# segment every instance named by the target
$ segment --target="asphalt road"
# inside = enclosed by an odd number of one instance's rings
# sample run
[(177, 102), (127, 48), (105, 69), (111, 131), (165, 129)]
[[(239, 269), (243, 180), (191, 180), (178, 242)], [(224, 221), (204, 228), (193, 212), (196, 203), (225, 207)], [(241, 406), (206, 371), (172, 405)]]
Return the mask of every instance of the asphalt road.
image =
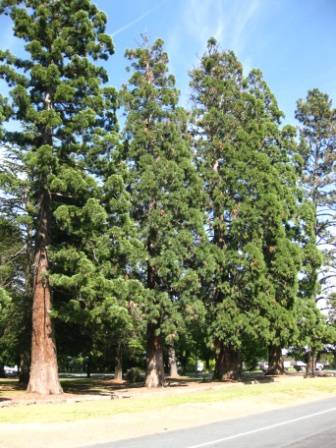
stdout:
[(336, 397), (331, 399), (259, 414), (238, 419), (234, 419), (194, 428), (169, 432), (133, 439), (91, 446), (91, 448), (226, 448), (322, 448), (336, 448)]

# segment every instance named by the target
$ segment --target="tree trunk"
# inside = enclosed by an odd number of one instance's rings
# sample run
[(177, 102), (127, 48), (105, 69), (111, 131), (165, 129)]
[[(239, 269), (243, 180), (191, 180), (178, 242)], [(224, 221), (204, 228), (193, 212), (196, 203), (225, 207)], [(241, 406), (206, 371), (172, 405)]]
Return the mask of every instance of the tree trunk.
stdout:
[(122, 351), (121, 344), (119, 344), (117, 348), (117, 350), (115, 358), (114, 380), (114, 381), (118, 382), (122, 382), (123, 378), (122, 359)]
[(216, 356), (216, 361), (213, 379), (221, 381), (232, 381), (237, 379), (240, 375), (240, 357), (239, 352), (230, 348), (226, 346), (221, 342), (219, 344), (219, 351)]
[(19, 383), (24, 386), (26, 387), (28, 385), (29, 381), (29, 374), (30, 356), (29, 352), (24, 351), (20, 354), (19, 371)]
[(316, 354), (315, 350), (310, 350), (307, 355), (306, 375), (306, 377), (315, 377), (316, 375)]
[(4, 364), (0, 363), (0, 378), (5, 378), (6, 376), (4, 368)]
[(91, 356), (89, 356), (91, 355), (87, 356), (86, 363), (86, 374), (87, 378), (91, 378), (92, 362)]
[(30, 377), (27, 389), (28, 392), (37, 393), (45, 395), (50, 394), (61, 394), (62, 390), (59, 380), (56, 350), (50, 313), (52, 305), (50, 284), (47, 277), (49, 265), (48, 261), (47, 246), (49, 242), (50, 213), (49, 208), (49, 197), (46, 192), (41, 194), (39, 205), (40, 209), (39, 220), (39, 228), (37, 234), (34, 262), (34, 281), (33, 296), (32, 319), (32, 341), (31, 358)]
[(210, 358), (208, 355), (205, 359), (205, 367), (207, 372), (209, 372), (210, 368)]
[(268, 365), (267, 375), (282, 375), (285, 373), (281, 347), (277, 346), (270, 346), (269, 348)]
[[(145, 382), (145, 386), (149, 388), (154, 388), (163, 386), (164, 382), (164, 363), (161, 336), (157, 333), (160, 328), (159, 324), (147, 323), (147, 368)], [(157, 275), (149, 260), (147, 263), (147, 284), (148, 288), (154, 291), (157, 283)], [(152, 228), (147, 241), (147, 250), (151, 257), (155, 256), (154, 248), (157, 235), (157, 231)], [(149, 207), (151, 211), (155, 206), (155, 202), (152, 201)]]
[(145, 386), (151, 388), (163, 386), (164, 382), (164, 373), (163, 352), (162, 348), (161, 337), (156, 334), (156, 326), (152, 324), (148, 324), (147, 329), (147, 369), (145, 382)]
[(170, 371), (170, 378), (177, 378), (179, 377), (177, 363), (176, 354), (175, 349), (173, 345), (169, 345), (168, 350), (169, 363)]
[[(32, 222), (26, 225), (26, 240), (25, 263), (25, 271), (24, 275), (25, 281), (25, 303), (24, 310), (25, 324), (22, 336), (21, 347), (21, 352), (19, 355), (19, 382), (21, 386), (27, 388), (29, 382), (30, 374), (31, 352), (32, 328), (32, 300), (33, 296), (34, 274), (31, 267), (32, 267), (34, 260), (33, 235)], [(28, 190), (24, 190), (24, 201), (25, 207), (28, 207), (29, 201), (29, 195)]]
[(180, 354), (180, 359), (182, 375), (184, 375), (186, 372), (187, 365), (189, 354), (189, 352), (188, 351), (184, 351), (184, 352)]

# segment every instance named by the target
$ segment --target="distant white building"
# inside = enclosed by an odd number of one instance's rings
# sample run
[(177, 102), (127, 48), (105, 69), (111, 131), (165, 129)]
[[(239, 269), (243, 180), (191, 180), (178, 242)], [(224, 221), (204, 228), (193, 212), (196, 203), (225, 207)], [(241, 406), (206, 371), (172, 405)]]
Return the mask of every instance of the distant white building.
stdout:
[(11, 376), (15, 376), (17, 375), (19, 370), (17, 365), (16, 365), (12, 367), (6, 366), (4, 366), (4, 371), (6, 375)]

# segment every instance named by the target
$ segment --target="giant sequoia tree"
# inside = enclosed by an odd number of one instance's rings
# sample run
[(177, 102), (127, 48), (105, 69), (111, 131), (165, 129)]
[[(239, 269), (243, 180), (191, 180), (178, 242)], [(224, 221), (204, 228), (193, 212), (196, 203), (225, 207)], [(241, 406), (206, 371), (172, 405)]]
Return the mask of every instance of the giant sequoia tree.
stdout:
[(61, 392), (58, 376), (57, 359), (51, 318), (52, 300), (52, 289), (49, 274), (52, 267), (50, 263), (50, 250), (57, 241), (59, 250), (62, 244), (77, 246), (81, 233), (71, 234), (72, 227), (64, 225), (70, 216), (76, 216), (83, 224), (90, 216), (90, 191), (94, 190), (94, 182), (87, 174), (86, 160), (94, 146), (94, 139), (109, 122), (110, 118), (106, 110), (109, 106), (111, 92), (103, 90), (101, 86), (108, 79), (105, 70), (95, 65), (94, 60), (105, 59), (114, 51), (111, 39), (104, 33), (106, 18), (89, 0), (71, 0), (66, 2), (54, 0), (42, 2), (35, 0), (2, 1), (0, 4), (1, 11), (12, 18), (14, 35), (25, 42), (25, 53), (23, 57), (16, 56), (9, 51), (1, 51), (0, 75), (10, 86), (10, 100), (6, 108), (6, 118), (16, 120), (17, 130), (4, 132), (2, 141), (24, 165), (29, 183), (29, 212), (33, 217), (34, 257), (31, 369), (28, 390), (32, 392), (56, 394)]
[(294, 128), (288, 125), (281, 128), (281, 119), (283, 115), (278, 106), (275, 98), (258, 70), (253, 70), (247, 78), (248, 82), (247, 93), (252, 96), (253, 118), (251, 123), (257, 131), (259, 142), (256, 149), (259, 156), (264, 155), (266, 163), (262, 169), (264, 176), (259, 178), (259, 197), (254, 204), (260, 211), (262, 226), (263, 255), (266, 266), (266, 277), (268, 285), (266, 302), (261, 304), (261, 313), (267, 319), (269, 330), (260, 336), (268, 343), (269, 365), (269, 373), (276, 374), (284, 374), (284, 369), (282, 357), (282, 349), (290, 344), (295, 334), (296, 326), (294, 306), (298, 291), (298, 274), (301, 267), (302, 253), (298, 236), (296, 223), (303, 218), (300, 214), (300, 206), (302, 194), (298, 184), (300, 163), (302, 160), (299, 156), (295, 139), (296, 133)]
[(191, 85), (193, 89), (195, 146), (207, 196), (209, 247), (204, 269), (205, 296), (209, 306), (209, 336), (216, 353), (215, 379), (234, 379), (239, 373), (239, 351), (245, 337), (262, 339), (265, 343), (274, 342), (282, 349), (278, 334), (281, 328), (288, 330), (288, 318), (296, 293), (296, 281), (300, 260), (297, 248), (286, 231), (286, 225), (292, 217), (295, 206), (296, 175), (290, 168), (290, 155), (285, 152), (292, 146), (293, 132), (288, 129), (281, 133), (279, 128), (280, 112), (273, 97), (258, 71), (253, 71), (244, 79), (241, 65), (232, 52), (222, 52), (212, 38), (208, 43), (208, 50), (203, 57), (199, 68), (193, 70)]
[(192, 162), (192, 154), (187, 134), (186, 113), (178, 104), (178, 94), (173, 76), (168, 73), (168, 58), (163, 49), (163, 42), (159, 39), (151, 46), (128, 51), (126, 55), (131, 62), (132, 75), (127, 86), (123, 90), (123, 104), (127, 113), (125, 132), (124, 157), (129, 169), (128, 176), (125, 182), (131, 196), (132, 214), (144, 251), (141, 262), (138, 266), (137, 275), (145, 287), (142, 298), (147, 324), (147, 367), (146, 386), (155, 387), (163, 384), (164, 377), (163, 358), (163, 345), (166, 338), (173, 341), (178, 329), (179, 315), (179, 301), (188, 295), (188, 290), (197, 286), (197, 276), (190, 268), (202, 228), (202, 214), (198, 207), (200, 199), (200, 182)]
[[(257, 295), (257, 291), (260, 287), (259, 280), (260, 275), (265, 269), (260, 246), (260, 236), (257, 231), (252, 236), (253, 213), (246, 194), (249, 187), (249, 172), (248, 161), (255, 163), (251, 153), (254, 149), (251, 143), (249, 134), (242, 129), (246, 119), (246, 108), (242, 94), (243, 84), (242, 66), (232, 52), (222, 52), (214, 40), (209, 40), (207, 53), (202, 57), (200, 67), (192, 71), (192, 78), (195, 124), (194, 130), (198, 161), (207, 196), (206, 210), (208, 217), (207, 229), (209, 238), (209, 246), (205, 257), (203, 278), (205, 297), (209, 311), (209, 337), (216, 354), (216, 363), (214, 375), (216, 379), (231, 379), (237, 377), (239, 370), (239, 351), (243, 334), (248, 326), (248, 316), (252, 309), (251, 302)], [(255, 174), (260, 174), (256, 165)], [(254, 269), (249, 269), (250, 264)]]

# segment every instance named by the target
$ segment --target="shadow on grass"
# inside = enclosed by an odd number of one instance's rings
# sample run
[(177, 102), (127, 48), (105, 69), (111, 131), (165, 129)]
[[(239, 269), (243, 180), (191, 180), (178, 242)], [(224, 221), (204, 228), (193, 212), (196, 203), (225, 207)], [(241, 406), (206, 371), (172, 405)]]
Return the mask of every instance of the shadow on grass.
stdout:
[(2, 393), (6, 394), (8, 392), (22, 391), (22, 386), (20, 385), (19, 384), (17, 380), (13, 379), (1, 379), (0, 382), (0, 395), (1, 393), (0, 400), (0, 407), (2, 403), (9, 402), (13, 400), (12, 397), (7, 396)]
[(0, 392), (13, 391), (21, 391), (25, 389), (25, 387), (23, 384), (19, 383), (18, 379), (15, 379), (12, 378), (8, 379), (1, 379), (0, 382)]
[(260, 372), (256, 373), (244, 373), (239, 381), (246, 385), (257, 384), (262, 384), (273, 383), (276, 376), (268, 375), (263, 374), (265, 373)]
[(205, 377), (184, 377), (180, 376), (182, 377), (177, 377), (171, 378), (173, 377), (167, 377), (165, 383), (165, 387), (171, 388), (182, 387), (186, 387), (190, 385), (197, 384), (205, 383), (210, 381), (209, 379), (204, 376)]
[[(114, 392), (121, 391), (125, 391), (131, 389), (139, 389), (144, 388), (144, 381), (131, 383), (126, 381), (122, 383), (114, 382), (113, 377), (101, 379), (95, 378), (80, 379), (66, 378), (61, 379), (61, 382), (64, 392), (71, 394), (88, 395), (113, 395)], [(204, 379), (204, 377), (183, 377), (173, 378), (167, 377), (165, 381), (164, 388), (170, 388), (187, 387), (193, 384), (198, 384), (210, 381), (210, 379)]]
[(101, 380), (92, 379), (82, 380), (68, 380), (64, 379), (66, 380), (61, 380), (61, 383), (64, 393), (83, 395), (107, 395), (108, 393), (105, 386), (103, 385)]
[[(122, 383), (114, 382), (113, 377), (101, 379), (95, 378), (68, 379), (64, 377), (61, 381), (64, 392), (76, 395), (98, 395), (105, 396), (112, 395), (117, 392), (125, 392), (131, 389), (140, 389), (144, 388), (144, 382), (131, 383), (126, 381)], [(203, 376), (191, 377), (187, 376), (174, 378), (166, 377), (164, 388), (182, 388), (198, 384), (210, 383), (213, 382), (212, 377), (204, 375)], [(244, 373), (240, 379), (233, 382), (240, 383), (247, 385), (271, 383), (275, 381), (275, 377), (266, 375), (262, 373)]]
[[(126, 381), (122, 383), (115, 382), (113, 377), (95, 378), (71, 378), (63, 377), (61, 380), (63, 391), (68, 394), (79, 395), (84, 395), (112, 396), (117, 392), (125, 392), (130, 389), (134, 390), (144, 388), (144, 381), (131, 383)], [(189, 386), (213, 382), (210, 375), (203, 374), (195, 376), (183, 376), (175, 378), (166, 377), (164, 388), (186, 388)], [(17, 392), (25, 390), (25, 386), (19, 383), (17, 379), (10, 378), (6, 379), (0, 379), (0, 401), (8, 400), (12, 399), (3, 396), (8, 392)], [(236, 381), (247, 385), (251, 384), (268, 383), (274, 382), (274, 377), (265, 375), (262, 373), (252, 372), (254, 373), (244, 373), (242, 377)]]
[(131, 388), (139, 388), (145, 385), (142, 383), (118, 383), (113, 381), (113, 378), (95, 379), (82, 379), (76, 380), (61, 379), (61, 382), (63, 390), (66, 393), (77, 395), (99, 395), (104, 396), (113, 395), (114, 392), (123, 390)]

